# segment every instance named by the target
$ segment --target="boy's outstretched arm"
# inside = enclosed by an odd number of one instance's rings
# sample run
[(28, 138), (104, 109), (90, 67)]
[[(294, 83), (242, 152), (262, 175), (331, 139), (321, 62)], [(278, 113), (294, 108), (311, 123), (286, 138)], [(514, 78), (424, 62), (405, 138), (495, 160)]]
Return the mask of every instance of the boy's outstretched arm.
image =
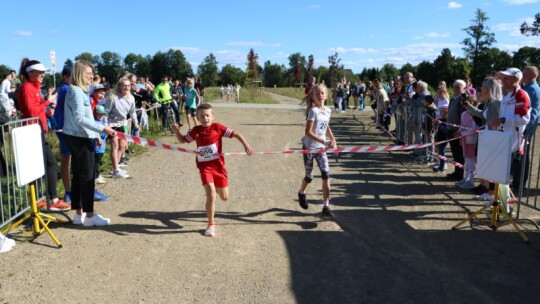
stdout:
[(181, 144), (186, 143), (186, 142), (183, 136), (180, 132), (180, 126), (177, 124), (173, 124), (171, 127), (172, 131), (174, 132), (176, 137)]
[(243, 145), (247, 154), (248, 155), (252, 155), (253, 151), (251, 147), (247, 141), (240, 133), (236, 132), (235, 132), (233, 136), (235, 138), (240, 141)]

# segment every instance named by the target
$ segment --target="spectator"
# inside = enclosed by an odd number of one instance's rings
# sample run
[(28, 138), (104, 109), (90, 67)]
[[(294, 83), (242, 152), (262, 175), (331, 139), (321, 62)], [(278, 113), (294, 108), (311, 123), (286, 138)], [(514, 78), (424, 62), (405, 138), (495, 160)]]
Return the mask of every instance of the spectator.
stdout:
[[(488, 130), (496, 130), (497, 128), (496, 124), (499, 119), (500, 101), (502, 98), (502, 88), (500, 83), (497, 78), (491, 77), (487, 77), (482, 84), (478, 107), (471, 106), (468, 101), (465, 102), (465, 106), (468, 111), (475, 116), (482, 119), (481, 125), (485, 125)], [(476, 198), (482, 200), (493, 200), (494, 184), (490, 183), (486, 180), (481, 180), (480, 184), (472, 190), (477, 194)]]
[[(186, 98), (185, 105), (185, 109), (187, 117), (188, 127), (189, 131), (197, 125), (196, 110), (199, 104), (201, 104), (199, 95), (194, 87), (194, 80), (190, 78), (186, 81), (187, 87), (185, 93)], [(228, 88), (227, 96), (231, 95), (229, 94), (231, 86), (229, 83)], [(193, 127), (191, 124), (190, 117), (193, 122)], [(227, 99), (228, 101), (228, 96)]]
[(235, 94), (236, 102), (239, 103), (240, 97), (240, 91), (241, 87), (240, 84), (236, 83), (235, 82), (234, 91), (235, 89)]
[(466, 80), (466, 89), (465, 89), (467, 94), (470, 95), (476, 95), (476, 90), (473, 85), (470, 77), (467, 77)]
[[(63, 211), (70, 210), (71, 206), (65, 203), (64, 200), (58, 198), (56, 186), (57, 176), (57, 161), (46, 139), (46, 133), (49, 131), (47, 121), (45, 110), (50, 103), (48, 100), (52, 93), (52, 89), (47, 91), (47, 97), (44, 99), (40, 91), (46, 71), (50, 71), (42, 64), (36, 60), (31, 60), (24, 58), (21, 63), (20, 74), (22, 78), (22, 84), (18, 95), (19, 107), (20, 105), (21, 118), (25, 118), (38, 117), (40, 126), (42, 131), (42, 143), (46, 176), (48, 198), (50, 199), (49, 210)], [(47, 202), (38, 202), (38, 208), (42, 208), (46, 206)]]
[(312, 77), (311, 81), (308, 83), (306, 83), (305, 88), (305, 95), (308, 95), (312, 87), (314, 87), (316, 84), (316, 77)]
[[(465, 108), (463, 107), (461, 102), (462, 98), (462, 94), (464, 94), (466, 85), (465, 81), (458, 79), (453, 83), (453, 96), (449, 103), (447, 121), (450, 125), (447, 126), (448, 139), (458, 138), (459, 134), (458, 127), (461, 123), (461, 115)], [(464, 164), (463, 152), (459, 140), (454, 140), (450, 142), (453, 159), (460, 164)], [(454, 172), (445, 176), (449, 180), (454, 180), (458, 181), (463, 179), (464, 172), (462, 168), (455, 166)]]
[[(106, 99), (105, 108), (107, 112), (108, 124), (113, 130), (125, 133), (127, 133), (128, 116), (134, 120), (135, 129), (139, 129), (137, 118), (135, 114), (135, 103), (134, 98), (131, 94), (131, 84), (128, 77), (122, 77), (119, 80), (115, 89), (109, 95)], [(112, 178), (128, 178), (129, 176), (125, 170), (119, 168), (120, 158), (126, 150), (127, 144), (125, 140), (114, 137), (111, 140), (111, 152)]]
[[(460, 140), (465, 164), (464, 167), (465, 174), (463, 179), (455, 184), (456, 186), (463, 189), (474, 189), (474, 178), (476, 166), (476, 159), (475, 161), (478, 136), (476, 132), (478, 126), (474, 120), (472, 113), (465, 111), (461, 114), (460, 134), (461, 138)], [(464, 101), (466, 105), (470, 105), (472, 107), (476, 106), (476, 95), (468, 95), (466, 100)]]
[(12, 76), (11, 71), (3, 76), (3, 79), (0, 86), (0, 95), (2, 95), (6, 97), (9, 101), (9, 96), (12, 91), (11, 86)]
[(111, 136), (115, 136), (115, 131), (111, 128), (95, 122), (93, 117), (88, 94), (89, 88), (92, 81), (92, 74), (93, 66), (88, 62), (80, 60), (75, 63), (70, 85), (70, 89), (66, 97), (64, 117), (64, 127), (63, 131), (66, 141), (72, 152), (72, 168), (73, 172), (72, 183), (72, 209), (77, 211), (72, 224), (88, 227), (109, 225), (110, 220), (94, 212), (95, 174), (95, 167), (94, 142), (99, 136), (99, 132), (104, 132)]
[(71, 203), (71, 176), (70, 172), (71, 152), (65, 140), (62, 132), (64, 121), (65, 98), (69, 90), (69, 86), (71, 78), (72, 68), (68, 66), (65, 66), (62, 71), (62, 82), (59, 90), (58, 90), (56, 106), (54, 113), (54, 118), (56, 122), (56, 134), (58, 138), (60, 151), (61, 167), (60, 165), (61, 177), (65, 191), (64, 199), (66, 203)]
[(204, 101), (205, 90), (205, 86), (200, 77), (199, 77), (195, 79), (195, 88), (198, 94), (200, 99), (199, 104), (202, 104)]
[[(413, 133), (414, 137), (414, 144), (421, 144), (424, 138), (421, 131), (422, 126), (426, 119), (423, 109), (422, 104), (424, 98), (430, 94), (428, 90), (428, 84), (422, 80), (415, 82), (412, 86), (415, 92), (414, 97), (409, 99), (407, 103), (411, 106), (412, 128)], [(423, 155), (423, 149), (417, 149), (410, 153), (414, 156), (419, 156)]]
[(12, 75), (11, 88), (11, 92), (9, 96), (13, 102), (14, 107), (18, 110), (19, 109), (18, 102), (18, 92), (20, 88), (21, 84), (21, 81), (17, 75), (15, 70), (11, 70), (10, 72)]
[(171, 88), (168, 79), (167, 75), (162, 77), (162, 82), (158, 84), (155, 88), (154, 93), (154, 100), (161, 104), (162, 125), (165, 131), (169, 127), (168, 124), (168, 111), (169, 105), (173, 109), (176, 121), (176, 122), (180, 121), (180, 116), (177, 104), (172, 102), (173, 100), (171, 93)]

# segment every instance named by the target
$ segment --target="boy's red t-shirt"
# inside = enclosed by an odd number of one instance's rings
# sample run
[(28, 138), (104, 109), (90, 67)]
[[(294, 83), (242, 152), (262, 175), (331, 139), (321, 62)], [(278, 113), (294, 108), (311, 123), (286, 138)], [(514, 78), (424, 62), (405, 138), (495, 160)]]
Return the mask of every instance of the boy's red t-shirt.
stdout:
[(221, 166), (225, 166), (225, 161), (223, 156), (214, 154), (222, 153), (222, 137), (232, 138), (234, 134), (234, 131), (219, 123), (213, 123), (209, 126), (205, 127), (199, 125), (193, 128), (189, 133), (184, 136), (184, 140), (189, 143), (195, 141), (197, 145), (197, 151), (201, 152), (204, 155), (197, 155), (196, 162), (198, 168), (203, 168), (216, 165)]

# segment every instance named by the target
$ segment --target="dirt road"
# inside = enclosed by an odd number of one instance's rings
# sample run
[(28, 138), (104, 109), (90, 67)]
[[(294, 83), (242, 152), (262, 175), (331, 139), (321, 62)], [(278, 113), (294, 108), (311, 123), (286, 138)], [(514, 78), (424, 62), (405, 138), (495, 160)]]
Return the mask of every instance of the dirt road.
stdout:
[[(540, 238), (538, 232), (529, 232), (530, 247), (526, 246), (512, 228), (504, 228), (494, 232), (482, 225), (451, 232), (453, 225), (481, 206), (467, 190), (460, 190), (424, 165), (413, 163), (408, 153), (343, 154), (337, 163), (331, 156), (332, 197), (331, 202), (336, 215), (335, 221), (321, 221), (318, 216), (321, 208), (320, 180), (318, 175), (308, 190), (309, 208), (306, 212), (297, 205), (296, 194), (304, 172), (301, 155), (239, 156), (226, 158), (230, 181), (230, 201), (217, 203), (217, 237), (211, 238), (202, 235), (206, 222), (204, 211), (204, 197), (193, 155), (150, 148), (147, 152), (134, 158), (127, 167), (132, 179), (110, 180), (99, 188), (112, 197), (109, 202), (97, 202), (97, 211), (112, 219), (112, 225), (102, 228), (85, 229), (69, 225), (52, 225), (53, 231), (65, 247), (57, 250), (46, 233), (32, 243), (19, 242), (12, 252), (0, 255), (0, 303), (402, 303), (532, 303), (538, 301), (540, 290), (536, 275), (540, 267)], [(216, 120), (243, 134), (257, 151), (275, 151), (299, 147), (304, 125), (304, 112), (296, 108), (236, 108), (216, 104)], [(332, 127), (340, 146), (390, 144), (388, 138), (369, 125), (370, 111), (333, 115)], [(242, 151), (240, 142), (224, 139), (224, 151)], [(171, 135), (160, 139), (163, 143), (178, 144)]]

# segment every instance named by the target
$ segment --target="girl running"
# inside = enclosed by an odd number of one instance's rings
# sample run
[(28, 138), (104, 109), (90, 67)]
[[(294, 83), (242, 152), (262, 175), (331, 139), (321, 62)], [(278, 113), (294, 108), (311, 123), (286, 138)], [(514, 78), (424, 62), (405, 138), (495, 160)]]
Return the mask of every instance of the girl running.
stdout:
[[(333, 148), (337, 147), (336, 141), (329, 125), (331, 113), (331, 109), (324, 105), (327, 98), (327, 87), (323, 84), (318, 84), (313, 87), (310, 92), (302, 101), (301, 105), (306, 105), (306, 121), (305, 135), (302, 139), (303, 149), (320, 149), (328, 147)], [(334, 216), (329, 207), (330, 188), (328, 159), (326, 153), (309, 153), (304, 155), (305, 176), (302, 181), (300, 189), (298, 193), (299, 203), (303, 209), (308, 209), (305, 190), (313, 178), (313, 161), (316, 160), (321, 172), (323, 197), (323, 203), (322, 218), (333, 218)]]

